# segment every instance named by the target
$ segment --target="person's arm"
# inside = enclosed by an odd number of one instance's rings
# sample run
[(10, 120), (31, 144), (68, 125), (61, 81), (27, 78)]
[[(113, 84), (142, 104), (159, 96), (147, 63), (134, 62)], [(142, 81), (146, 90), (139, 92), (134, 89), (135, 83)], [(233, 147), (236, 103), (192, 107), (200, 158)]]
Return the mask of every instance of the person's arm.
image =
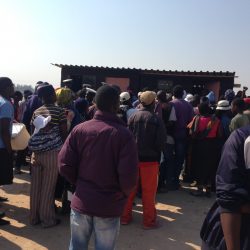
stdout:
[(12, 152), (11, 143), (10, 126), (11, 119), (7, 118), (3, 118), (1, 119), (0, 120), (1, 136), (5, 146), (9, 154), (13, 153)]
[(77, 179), (78, 159), (78, 153), (77, 139), (77, 135), (74, 130), (73, 130), (66, 140), (62, 148), (59, 153), (58, 157), (59, 167), (59, 172), (66, 180), (72, 184), (75, 184)]
[(226, 244), (227, 248), (227, 250), (240, 250), (240, 238), (241, 218), (241, 214), (239, 213), (221, 213), (220, 218)]

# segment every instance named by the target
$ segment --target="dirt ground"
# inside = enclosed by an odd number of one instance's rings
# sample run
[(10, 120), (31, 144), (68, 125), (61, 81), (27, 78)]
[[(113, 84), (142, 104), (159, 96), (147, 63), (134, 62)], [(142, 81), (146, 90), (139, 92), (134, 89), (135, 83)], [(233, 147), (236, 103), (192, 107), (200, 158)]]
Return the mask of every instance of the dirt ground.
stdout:
[[(190, 196), (188, 188), (182, 188), (181, 190), (157, 195), (157, 209), (158, 217), (163, 227), (156, 230), (145, 231), (141, 228), (142, 216), (141, 218), (142, 210), (141, 200), (136, 200), (136, 205), (134, 208), (134, 220), (132, 224), (125, 226), (121, 226), (120, 233), (116, 249), (121, 250), (171, 250), (200, 249), (200, 244), (199, 231), (206, 213), (213, 202), (214, 197), (210, 199), (205, 197), (199, 198)], [(13, 185), (3, 187), (0, 191), (0, 195), (8, 197), (10, 201), (0, 204), (0, 210), (6, 212), (7, 218), (11, 222), (11, 226), (0, 226), (0, 250), (43, 250), (47, 249), (52, 250), (64, 250), (68, 249), (70, 235), (69, 226), (69, 215), (59, 216), (63, 222), (58, 226), (47, 229), (43, 229), (39, 226), (30, 226), (28, 218), (29, 216), (29, 200), (30, 176), (26, 170), (26, 173), (16, 176)], [(94, 249), (93, 240), (92, 240), (89, 249)]]

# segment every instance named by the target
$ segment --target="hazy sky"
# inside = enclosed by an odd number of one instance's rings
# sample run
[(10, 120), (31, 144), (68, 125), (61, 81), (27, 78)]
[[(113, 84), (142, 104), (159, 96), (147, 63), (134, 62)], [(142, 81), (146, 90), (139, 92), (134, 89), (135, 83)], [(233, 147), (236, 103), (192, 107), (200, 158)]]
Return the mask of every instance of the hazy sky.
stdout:
[(33, 84), (39, 80), (47, 81), (58, 85), (60, 81), (60, 69), (53, 66), (49, 63), (55, 63), (96, 66), (129, 67), (172, 70), (235, 71), (238, 77), (235, 82), (250, 86), (250, 0), (111, 0), (45, 0), (41, 1), (21, 0), (0, 0), (0, 75), (10, 77), (15, 83), (24, 84)]

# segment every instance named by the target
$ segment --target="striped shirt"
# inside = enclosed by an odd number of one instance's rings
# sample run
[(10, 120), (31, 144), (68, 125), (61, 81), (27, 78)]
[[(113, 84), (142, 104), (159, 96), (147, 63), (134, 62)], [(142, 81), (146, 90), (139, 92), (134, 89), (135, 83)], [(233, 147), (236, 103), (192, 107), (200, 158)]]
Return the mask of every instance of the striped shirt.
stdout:
[(65, 113), (64, 109), (60, 107), (53, 104), (46, 104), (34, 111), (31, 124), (32, 122), (32, 125), (34, 120), (37, 116), (41, 115), (45, 117), (51, 116), (51, 120), (49, 124), (51, 126), (58, 126), (62, 123), (67, 122)]
[(39, 132), (31, 137), (30, 144), (29, 146), (32, 151), (40, 151), (42, 152), (51, 150), (56, 149), (60, 149), (63, 143), (61, 136), (60, 129), (60, 124), (65, 123), (67, 122), (65, 113), (64, 109), (60, 107), (53, 104), (46, 104), (35, 110), (31, 121), (31, 125), (36, 117), (42, 115), (40, 116), (46, 117), (51, 116), (51, 120), (47, 125), (45, 128), (39, 130)]

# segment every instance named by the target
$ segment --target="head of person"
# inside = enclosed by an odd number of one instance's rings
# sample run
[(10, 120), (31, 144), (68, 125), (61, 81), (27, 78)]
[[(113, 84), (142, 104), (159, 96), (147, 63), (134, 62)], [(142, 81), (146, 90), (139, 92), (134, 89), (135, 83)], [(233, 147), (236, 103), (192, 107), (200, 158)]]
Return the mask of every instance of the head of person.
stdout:
[(115, 114), (118, 112), (120, 99), (119, 97), (119, 93), (116, 88), (113, 87), (108, 85), (104, 85), (97, 90), (95, 97), (95, 102), (98, 109), (103, 112), (111, 113)]
[(200, 101), (201, 97), (197, 94), (196, 93), (193, 97), (193, 102), (192, 100), (191, 104), (193, 107), (197, 107), (200, 103)]
[(231, 110), (233, 114), (243, 113), (243, 112), (245, 109), (245, 103), (243, 99), (241, 98), (236, 98), (232, 101)]
[(35, 85), (35, 94), (37, 94), (37, 92), (38, 88), (44, 84), (44, 82), (42, 81), (38, 81)]
[(88, 101), (85, 99), (80, 97), (74, 101), (74, 105), (78, 112), (82, 115), (83, 115), (87, 114), (89, 105)]
[(157, 92), (157, 99), (159, 102), (166, 103), (167, 101), (166, 91), (162, 90), (161, 90)]
[(144, 107), (148, 109), (149, 109), (153, 110), (155, 106), (156, 93), (152, 91), (144, 91), (146, 92), (142, 92), (142, 94), (140, 96), (140, 102), (142, 105)]
[(9, 99), (10, 97), (14, 95), (14, 85), (11, 80), (7, 77), (0, 77), (0, 95), (5, 98)]
[(68, 88), (72, 90), (73, 86), (73, 79), (69, 79), (71, 78), (63, 80), (63, 85), (67, 88)]
[(204, 102), (202, 104), (201, 102), (198, 106), (199, 111), (200, 115), (205, 116), (209, 115), (211, 112), (211, 110), (208, 103)]
[(73, 99), (72, 92), (69, 88), (62, 87), (64, 88), (60, 88), (55, 91), (56, 95), (57, 104), (62, 107), (67, 107), (71, 104), (72, 104)]
[(200, 103), (207, 103), (209, 105), (210, 104), (209, 100), (207, 96), (202, 96), (200, 99)]
[(220, 100), (217, 105), (216, 110), (216, 114), (219, 118), (224, 114), (228, 112), (231, 108), (230, 103), (229, 105), (229, 101), (225, 100)]
[(45, 104), (54, 104), (56, 101), (56, 95), (55, 90), (52, 85), (44, 85), (39, 88), (38, 88), (37, 92), (38, 96), (42, 101)]
[(120, 104), (123, 105), (130, 105), (131, 103), (131, 97), (129, 93), (130, 92), (122, 92), (120, 95)]
[(93, 91), (91, 91), (87, 90), (86, 96), (86, 100), (90, 103), (92, 103), (95, 97), (96, 93)]
[(23, 96), (22, 92), (18, 91), (15, 91), (14, 93), (13, 100), (14, 98), (14, 103), (18, 103), (17, 104), (23, 99)]
[(83, 88), (77, 92), (77, 96), (81, 98), (84, 98), (85, 99), (87, 91), (85, 86), (84, 88)]
[(224, 95), (226, 100), (228, 100), (231, 105), (232, 100), (235, 98), (235, 93), (232, 89), (228, 89), (226, 90)]
[(249, 97), (245, 97), (247, 98), (244, 98), (245, 105), (245, 109), (248, 109), (249, 111), (250, 107), (250, 98)]
[(29, 96), (31, 96), (33, 94), (31, 90), (24, 90), (24, 99), (27, 100)]
[(182, 99), (184, 94), (184, 90), (182, 86), (180, 85), (176, 85), (173, 90), (173, 96), (178, 99)]

